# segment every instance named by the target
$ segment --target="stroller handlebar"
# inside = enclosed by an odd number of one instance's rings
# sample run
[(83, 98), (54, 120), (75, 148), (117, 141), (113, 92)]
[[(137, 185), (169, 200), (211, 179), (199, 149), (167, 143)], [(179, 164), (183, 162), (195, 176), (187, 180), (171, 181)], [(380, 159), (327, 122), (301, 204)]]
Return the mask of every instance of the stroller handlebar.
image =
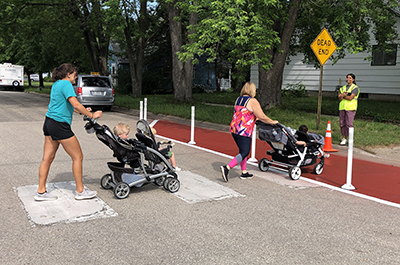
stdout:
[(85, 129), (88, 134), (94, 133), (94, 131), (100, 130), (104, 127), (100, 125), (97, 122), (98, 119), (94, 119), (89, 117), (85, 115), (84, 114), (83, 119), (84, 121), (88, 121), (87, 122), (84, 126)]
[(84, 115), (83, 118), (84, 121), (88, 121), (92, 123), (97, 123), (97, 120), (99, 119), (94, 119), (89, 117), (86, 115)]
[(271, 126), (276, 126), (282, 128), (285, 126), (279, 123), (275, 124), (271, 124), (263, 122), (259, 120), (257, 120), (256, 123), (256, 125), (263, 124), (267, 124)]

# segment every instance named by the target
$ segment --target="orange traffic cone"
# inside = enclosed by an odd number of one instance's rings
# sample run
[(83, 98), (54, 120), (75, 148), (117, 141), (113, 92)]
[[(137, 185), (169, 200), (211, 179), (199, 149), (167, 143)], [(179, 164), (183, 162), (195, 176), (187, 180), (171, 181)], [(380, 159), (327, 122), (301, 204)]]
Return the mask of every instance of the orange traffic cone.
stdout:
[(332, 144), (331, 127), (331, 123), (332, 122), (328, 121), (327, 130), (326, 129), (325, 144), (323, 150), (323, 151), (330, 152), (336, 152), (339, 150), (333, 149), (332, 148)]

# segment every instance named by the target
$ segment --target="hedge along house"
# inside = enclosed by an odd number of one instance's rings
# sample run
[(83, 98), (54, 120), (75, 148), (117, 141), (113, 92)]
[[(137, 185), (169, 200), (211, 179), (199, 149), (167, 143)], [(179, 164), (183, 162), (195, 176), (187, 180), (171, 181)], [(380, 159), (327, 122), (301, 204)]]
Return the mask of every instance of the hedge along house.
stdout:
[[(397, 48), (397, 44), (393, 44), (392, 52), (388, 53), (379, 49), (374, 38), (370, 40), (373, 47), (372, 57), (371, 61), (365, 60), (366, 57), (370, 57), (371, 53), (348, 54), (334, 65), (330, 59), (324, 64), (323, 70), (322, 91), (324, 96), (337, 97), (337, 88), (346, 84), (346, 74), (353, 73), (356, 77), (356, 82), (361, 91), (360, 98), (365, 98), (377, 100), (381, 100), (400, 101), (400, 56)], [(305, 64), (301, 61), (304, 57), (302, 53), (295, 56), (290, 57), (290, 63), (284, 67), (282, 88), (300, 83), (304, 85), (309, 95), (317, 95), (319, 90), (320, 69), (316, 69), (313, 64)], [(258, 86), (258, 66), (256, 65), (251, 67), (251, 75), (250, 80)], [(396, 26), (400, 31), (400, 21), (398, 20)]]

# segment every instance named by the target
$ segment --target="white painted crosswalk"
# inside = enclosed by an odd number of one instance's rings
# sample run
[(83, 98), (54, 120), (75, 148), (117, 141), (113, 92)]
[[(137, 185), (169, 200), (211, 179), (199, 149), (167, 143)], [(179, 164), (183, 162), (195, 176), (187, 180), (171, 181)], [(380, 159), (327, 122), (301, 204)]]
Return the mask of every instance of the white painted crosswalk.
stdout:
[(206, 201), (219, 200), (236, 197), (243, 197), (245, 196), (231, 189), (221, 185), (204, 177), (197, 174), (192, 173), (189, 171), (180, 171), (179, 174), (179, 179), (181, 183), (181, 186), (178, 192), (173, 194), (183, 200), (189, 203), (196, 203)]
[(64, 223), (81, 222), (101, 218), (116, 216), (119, 215), (103, 201), (99, 197), (89, 200), (75, 200), (74, 194), (75, 188), (75, 182), (69, 182), (47, 183), (47, 191), (59, 197), (54, 201), (35, 201), (34, 196), (38, 187), (37, 185), (23, 186), (16, 188), (14, 188), (24, 207), (32, 226), (39, 225), (48, 225), (56, 223)]
[[(69, 182), (48, 183), (47, 188), (48, 192), (59, 197), (54, 201), (44, 201), (38, 202), (33, 199), (38, 187), (39, 186), (35, 185), (23, 186), (14, 188), (23, 205), (29, 219), (33, 226), (38, 225), (49, 225), (57, 223), (64, 223), (81, 222), (101, 218), (117, 216), (118, 214), (102, 200), (98, 197), (94, 199), (77, 201), (74, 197), (75, 185), (73, 181)], [(179, 174), (179, 179), (181, 183), (180, 190), (173, 194), (184, 201), (191, 204), (200, 202), (226, 199), (236, 197), (243, 197), (245, 196), (229, 188), (223, 186), (202, 176), (186, 171), (181, 171)]]

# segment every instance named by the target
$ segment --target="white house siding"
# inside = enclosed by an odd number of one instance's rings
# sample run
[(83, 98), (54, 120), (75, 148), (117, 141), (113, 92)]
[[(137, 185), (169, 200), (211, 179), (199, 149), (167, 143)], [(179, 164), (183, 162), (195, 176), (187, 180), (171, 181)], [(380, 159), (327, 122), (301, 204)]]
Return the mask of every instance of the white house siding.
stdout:
[[(323, 74), (322, 91), (335, 91), (337, 85), (345, 85), (345, 78), (347, 73), (354, 73), (356, 76), (356, 82), (362, 93), (375, 94), (400, 95), (400, 55), (398, 50), (397, 55), (397, 63), (393, 66), (371, 66), (371, 62), (363, 59), (369, 55), (363, 53), (348, 55), (343, 59), (339, 60), (335, 65), (332, 65), (332, 61), (328, 59), (323, 68)], [(319, 85), (320, 69), (316, 69), (313, 65), (302, 64), (303, 55), (299, 55), (292, 57), (289, 65), (285, 65), (283, 76), (283, 81), (282, 88), (284, 88), (289, 84), (296, 84), (300, 82), (305, 86), (307, 91), (319, 91)], [(251, 81), (258, 85), (258, 66), (253, 66), (251, 70)]]
[[(331, 60), (327, 61), (324, 66), (322, 87), (322, 91), (327, 92), (333, 92), (338, 85), (344, 86), (346, 74), (351, 73), (355, 74), (356, 78), (356, 82), (362, 93), (370, 94), (370, 98), (373, 98), (375, 93), (375, 99), (379, 95), (395, 96), (400, 100), (400, 50), (398, 47), (396, 65), (389, 66), (371, 66), (371, 62), (363, 59), (370, 55), (365, 53), (353, 54), (349, 54), (344, 58), (340, 60), (333, 66)], [(298, 54), (297, 56), (293, 56), (289, 65), (285, 65), (283, 76), (283, 81), (282, 88), (284, 88), (289, 84), (296, 84), (300, 82), (305, 85), (307, 91), (319, 91), (319, 83), (320, 69), (315, 69), (313, 65), (302, 64), (303, 54)], [(251, 67), (251, 74), (250, 79), (258, 86), (258, 66)], [(398, 20), (396, 27), (400, 30), (400, 20)], [(376, 43), (372, 36), (371, 43), (372, 45)]]

